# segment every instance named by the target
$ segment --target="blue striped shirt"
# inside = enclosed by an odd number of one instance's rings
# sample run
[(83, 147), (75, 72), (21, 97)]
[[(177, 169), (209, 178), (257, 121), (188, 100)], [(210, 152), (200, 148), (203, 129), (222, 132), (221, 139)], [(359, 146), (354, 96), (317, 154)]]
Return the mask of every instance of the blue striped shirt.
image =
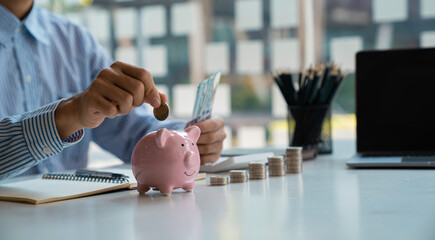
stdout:
[(106, 119), (98, 128), (81, 130), (62, 141), (57, 132), (54, 117), (54, 113), (61, 100), (72, 96), (86, 89), (102, 69), (110, 66), (112, 60), (90, 34), (83, 28), (72, 23), (63, 17), (34, 6), (26, 18), (22, 22), (0, 4), (0, 179), (21, 174), (32, 174), (82, 168), (87, 167), (89, 143), (93, 141), (125, 162), (129, 162), (133, 148), (139, 139), (147, 133), (163, 127), (171, 129), (183, 129), (186, 122), (171, 120), (160, 122), (150, 115), (144, 106), (135, 109), (130, 114), (111, 119)]

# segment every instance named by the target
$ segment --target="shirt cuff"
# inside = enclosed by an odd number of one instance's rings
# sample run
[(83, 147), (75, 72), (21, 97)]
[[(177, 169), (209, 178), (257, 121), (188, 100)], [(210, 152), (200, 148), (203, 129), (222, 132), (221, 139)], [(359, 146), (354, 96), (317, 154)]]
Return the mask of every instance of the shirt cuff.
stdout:
[(55, 111), (62, 100), (46, 105), (35, 111), (28, 113), (24, 118), (22, 123), (23, 125), (23, 130), (25, 139), (30, 152), (35, 159), (44, 159), (50, 157), (59, 153), (66, 147), (73, 145), (81, 140), (84, 134), (83, 130), (78, 131), (69, 137), (64, 141), (61, 140), (57, 131), (55, 120)]
[(62, 140), (62, 145), (64, 148), (75, 144), (80, 141), (83, 137), (84, 133), (84, 131), (85, 130), (81, 129), (70, 136), (63, 141)]

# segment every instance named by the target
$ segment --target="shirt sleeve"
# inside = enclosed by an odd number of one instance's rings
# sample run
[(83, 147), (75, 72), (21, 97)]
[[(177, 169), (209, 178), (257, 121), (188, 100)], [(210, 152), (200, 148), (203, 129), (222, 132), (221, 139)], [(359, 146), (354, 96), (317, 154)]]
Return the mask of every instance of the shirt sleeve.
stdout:
[(69, 137), (63, 142), (58, 134), (55, 122), (55, 111), (58, 105), (63, 100), (60, 100), (44, 106), (34, 111), (18, 115), (7, 117), (0, 121), (0, 180), (9, 177), (20, 174), (48, 157), (58, 154), (66, 147), (73, 145), (81, 140), (84, 133), (82, 129)]

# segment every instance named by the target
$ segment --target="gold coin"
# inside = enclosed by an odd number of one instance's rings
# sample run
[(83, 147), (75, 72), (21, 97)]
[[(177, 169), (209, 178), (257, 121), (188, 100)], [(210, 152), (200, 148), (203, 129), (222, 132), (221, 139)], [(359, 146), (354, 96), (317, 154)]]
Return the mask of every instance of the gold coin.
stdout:
[(169, 113), (169, 108), (167, 104), (163, 102), (161, 102), (161, 104), (158, 108), (154, 108), (153, 113), (156, 119), (160, 121), (162, 121), (166, 119), (168, 117)]

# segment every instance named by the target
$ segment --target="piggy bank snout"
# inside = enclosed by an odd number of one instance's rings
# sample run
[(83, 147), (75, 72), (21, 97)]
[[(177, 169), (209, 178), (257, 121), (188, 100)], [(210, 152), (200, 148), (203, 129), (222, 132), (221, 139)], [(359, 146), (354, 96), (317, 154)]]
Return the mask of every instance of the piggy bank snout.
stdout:
[(195, 165), (195, 153), (192, 151), (187, 151), (184, 156), (184, 164), (186, 168), (193, 168)]

